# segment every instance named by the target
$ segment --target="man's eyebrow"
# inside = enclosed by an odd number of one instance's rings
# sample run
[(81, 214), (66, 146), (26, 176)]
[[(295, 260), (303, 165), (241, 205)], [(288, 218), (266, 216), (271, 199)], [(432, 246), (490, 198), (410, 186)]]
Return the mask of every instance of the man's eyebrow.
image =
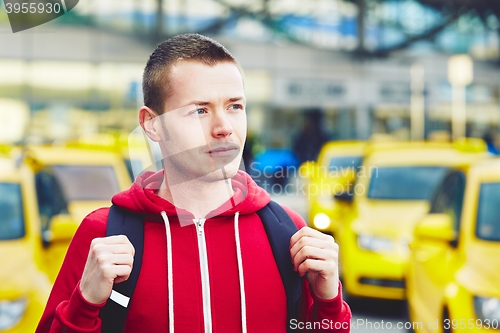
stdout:
[[(192, 105), (203, 106), (210, 105), (213, 103), (206, 101), (193, 101), (188, 104), (188, 105)], [(239, 97), (233, 97), (228, 99), (227, 101), (230, 102), (235, 102), (240, 101), (246, 99), (242, 96), (237, 96)]]
[(188, 104), (188, 105), (192, 105), (203, 106), (209, 105), (212, 103), (205, 101), (193, 101)]
[(233, 97), (228, 99), (229, 102), (234, 102), (242, 100), (244, 100), (244, 97), (240, 96), (241, 97)]

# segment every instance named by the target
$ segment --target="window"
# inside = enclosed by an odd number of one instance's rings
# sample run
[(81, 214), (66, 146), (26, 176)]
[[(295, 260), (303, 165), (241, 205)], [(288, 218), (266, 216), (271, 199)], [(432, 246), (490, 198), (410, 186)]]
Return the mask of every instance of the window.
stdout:
[(54, 174), (63, 191), (64, 197), (67, 201), (74, 201), (111, 200), (112, 196), (119, 192), (119, 187), (113, 166), (77, 165), (60, 165), (53, 166)]
[(333, 157), (330, 159), (329, 166), (329, 170), (330, 172), (334, 172), (338, 171), (340, 172), (345, 169), (352, 168), (357, 171), (359, 171), (363, 158), (360, 156), (343, 156), (341, 157)]
[(483, 239), (493, 241), (500, 241), (500, 183), (485, 183), (481, 185), (478, 206), (476, 230), (477, 237)]
[(453, 172), (447, 176), (440, 187), (438, 188), (431, 205), (430, 213), (440, 213), (449, 215), (452, 220), (454, 230), (458, 233), (460, 227), (460, 223), (465, 187), (465, 175), (460, 172)]
[(25, 234), (25, 228), (21, 190), (20, 185), (13, 183), (0, 183), (0, 240), (10, 240), (22, 238)]
[(434, 166), (407, 166), (403, 167), (385, 167), (375, 168), (372, 170), (370, 183), (368, 193), (368, 198), (372, 199), (387, 200), (430, 200), (436, 186), (445, 175), (447, 168)]
[(60, 186), (55, 177), (49, 171), (41, 171), (36, 174), (35, 179), (35, 183), (39, 210), (41, 222), (42, 231), (48, 230), (49, 226), (49, 223), (53, 216), (60, 214), (67, 213), (67, 204), (62, 193)]

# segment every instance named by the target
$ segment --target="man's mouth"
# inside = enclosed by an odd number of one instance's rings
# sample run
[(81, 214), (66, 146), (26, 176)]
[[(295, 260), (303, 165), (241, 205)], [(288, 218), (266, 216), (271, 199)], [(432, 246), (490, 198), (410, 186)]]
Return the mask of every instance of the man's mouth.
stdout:
[(239, 151), (239, 149), (238, 145), (234, 144), (225, 144), (221, 145), (219, 144), (214, 146), (213, 146), (207, 150), (207, 153), (215, 157), (227, 157), (236, 155)]

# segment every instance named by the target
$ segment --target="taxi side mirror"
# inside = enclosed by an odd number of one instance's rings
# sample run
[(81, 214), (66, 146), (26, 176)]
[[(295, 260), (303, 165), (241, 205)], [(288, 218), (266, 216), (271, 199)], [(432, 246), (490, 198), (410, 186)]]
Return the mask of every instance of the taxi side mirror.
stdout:
[(44, 244), (47, 244), (63, 242), (69, 243), (73, 237), (78, 227), (78, 223), (76, 223), (69, 215), (63, 214), (52, 216), (49, 225), (49, 229), (43, 233), (43, 238)]
[(315, 177), (318, 170), (317, 165), (317, 163), (313, 161), (306, 161), (299, 166), (299, 175), (306, 178), (311, 178)]
[(343, 185), (347, 185), (351, 183), (354, 183), (357, 177), (357, 170), (352, 167), (348, 167), (350, 168), (345, 168), (338, 171), (338, 182)]
[(453, 226), (452, 220), (450, 216), (445, 214), (428, 214), (418, 223), (414, 231), (414, 236), (421, 239), (447, 242), (451, 243), (455, 241), (457, 236)]
[(355, 168), (349, 167), (336, 171), (336, 175), (334, 172), (333, 174), (335, 178), (333, 180), (334, 183), (332, 187), (334, 191), (334, 196), (339, 200), (343, 201), (352, 202), (354, 194), (353, 191), (354, 190), (353, 186), (356, 180), (357, 176), (357, 172)]

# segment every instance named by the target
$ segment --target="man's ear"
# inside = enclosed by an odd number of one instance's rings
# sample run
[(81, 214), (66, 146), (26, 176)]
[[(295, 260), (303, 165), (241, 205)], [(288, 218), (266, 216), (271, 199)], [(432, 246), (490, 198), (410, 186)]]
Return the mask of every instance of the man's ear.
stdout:
[(152, 141), (157, 142), (161, 142), (161, 136), (157, 129), (160, 126), (155, 126), (155, 122), (160, 121), (160, 118), (153, 110), (146, 106), (142, 106), (139, 112), (139, 121), (141, 126), (146, 134)]

